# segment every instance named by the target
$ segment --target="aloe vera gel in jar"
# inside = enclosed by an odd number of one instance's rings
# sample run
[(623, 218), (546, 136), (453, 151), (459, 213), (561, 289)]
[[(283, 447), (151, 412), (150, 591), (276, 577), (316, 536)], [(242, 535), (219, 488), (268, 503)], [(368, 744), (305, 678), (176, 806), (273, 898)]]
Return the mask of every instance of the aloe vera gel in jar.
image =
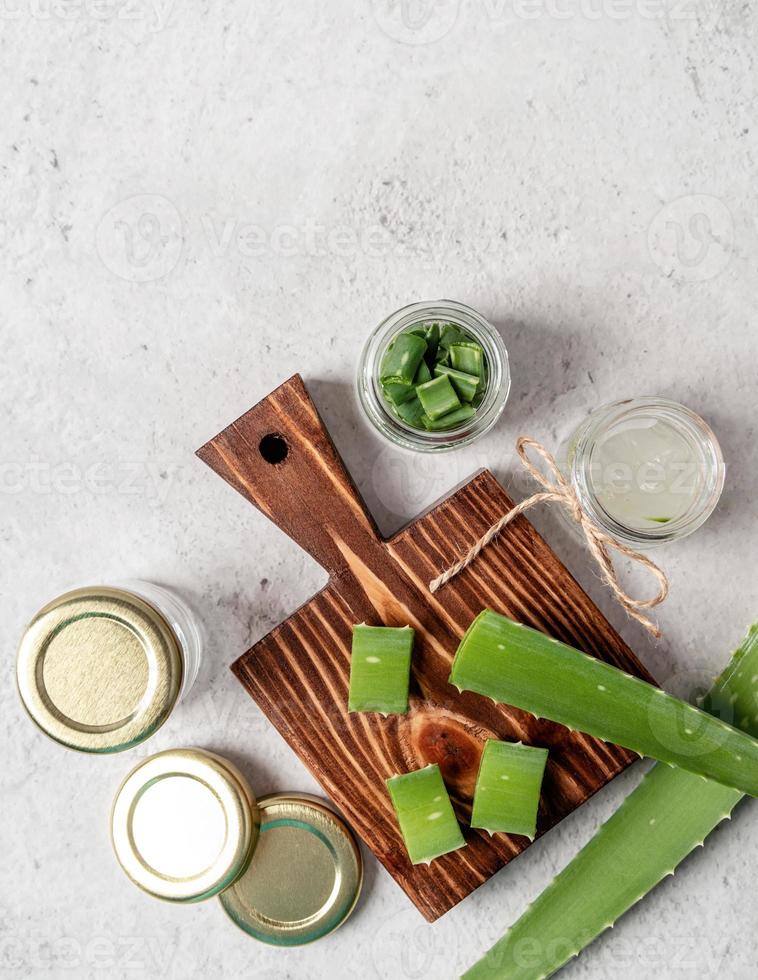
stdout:
[(564, 445), (561, 455), (561, 467), (571, 481), (584, 510), (598, 526), (619, 539), (635, 544), (674, 540), (689, 534), (705, 521), (717, 503), (724, 484), (724, 462), (715, 435), (701, 418), (682, 405), (662, 399), (646, 397), (611, 404), (594, 411)]

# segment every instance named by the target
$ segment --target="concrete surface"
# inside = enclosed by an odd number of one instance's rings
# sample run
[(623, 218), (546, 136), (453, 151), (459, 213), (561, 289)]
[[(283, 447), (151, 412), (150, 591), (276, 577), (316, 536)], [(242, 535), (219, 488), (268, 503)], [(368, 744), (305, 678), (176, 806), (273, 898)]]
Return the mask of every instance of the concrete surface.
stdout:
[[(215, 902), (188, 908), (157, 903), (134, 890), (116, 867), (107, 839), (107, 811), (116, 785), (138, 756), (184, 742), (227, 752), (245, 767), (258, 793), (316, 785), (225, 669), (236, 656), (322, 585), (323, 572), (192, 456), (194, 449), (295, 370), (302, 372), (383, 531), (390, 532), (481, 465), (489, 465), (520, 496), (529, 490), (514, 458), (513, 441), (523, 431), (554, 445), (590, 408), (624, 394), (658, 393), (683, 401), (712, 421), (728, 458), (728, 483), (719, 511), (696, 536), (657, 553), (673, 584), (660, 617), (666, 639), (654, 645), (613, 606), (586, 555), (552, 513), (535, 513), (534, 521), (657, 676), (672, 689), (718, 669), (758, 611), (756, 579), (756, 254), (755, 10), (731, 0), (402, 0), (188, 4), (143, 0), (6, 0), (0, 13), (2, 398), (0, 609), (3, 654), (0, 974), (15, 977), (249, 977), (257, 980), (452, 977), (474, 961), (564, 864), (638, 780), (644, 766), (627, 773), (434, 927), (426, 925), (387, 875), (369, 858), (365, 894), (353, 919), (335, 936), (300, 951), (266, 948), (234, 929)], [(13, 665), (18, 634), (39, 605), (70, 584), (135, 575), (172, 585), (192, 600), (209, 634), (203, 672), (190, 698), (142, 750), (108, 758), (82, 758), (46, 741), (23, 716), (14, 691)], [(496, 431), (466, 452), (432, 460), (404, 456), (369, 431), (351, 396), (358, 350), (371, 326), (405, 302), (446, 296), (472, 304), (499, 325), (511, 353), (514, 385), (507, 410)], [(755, 806), (747, 804), (692, 860), (563, 973), (568, 979), (756, 977)]]

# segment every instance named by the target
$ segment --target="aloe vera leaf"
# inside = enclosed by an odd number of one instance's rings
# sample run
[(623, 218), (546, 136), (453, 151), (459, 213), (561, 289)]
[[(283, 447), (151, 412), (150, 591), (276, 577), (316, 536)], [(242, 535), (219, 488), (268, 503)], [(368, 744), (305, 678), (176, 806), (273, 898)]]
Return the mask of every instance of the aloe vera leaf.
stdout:
[(412, 385), (415, 374), (426, 350), (426, 341), (415, 334), (409, 333), (401, 333), (394, 338), (387, 347), (382, 359), (380, 374), (380, 380), (383, 385), (392, 384)]
[(405, 713), (408, 709), (408, 697), (411, 656), (415, 633), (411, 627), (374, 627), (361, 624), (353, 627), (348, 708), (351, 712)]
[(410, 859), (413, 864), (429, 863), (435, 858), (464, 846), (465, 842), (437, 763), (419, 770), (391, 777), (386, 782)]
[(439, 376), (446, 374), (449, 378), (460, 399), (465, 402), (471, 402), (477, 393), (479, 385), (479, 378), (457, 370), (446, 365), (436, 365), (434, 369), (434, 375)]
[[(730, 813), (743, 796), (737, 791), (678, 768), (658, 763), (577, 855), (530, 906), (504, 936), (464, 976), (465, 980), (541, 980), (552, 975), (609, 927), (675, 869)], [(734, 718), (736, 725), (758, 736), (758, 625), (753, 626), (703, 703), (709, 711)]]
[(450, 381), (446, 375), (442, 375), (424, 384), (419, 385), (416, 389), (416, 393), (421, 402), (427, 416), (434, 421), (460, 407), (460, 401)]
[(629, 749), (710, 778), (752, 796), (758, 796), (758, 740), (724, 722), (642, 680), (488, 609), (476, 618), (462, 640), (453, 663), (450, 682), (461, 690), (470, 690)]
[(485, 744), (481, 759), (476, 782), (470, 826), (487, 830), (491, 834), (498, 832), (518, 834), (534, 839), (541, 788), (548, 753), (547, 749), (516, 743), (512, 743), (489, 739)]

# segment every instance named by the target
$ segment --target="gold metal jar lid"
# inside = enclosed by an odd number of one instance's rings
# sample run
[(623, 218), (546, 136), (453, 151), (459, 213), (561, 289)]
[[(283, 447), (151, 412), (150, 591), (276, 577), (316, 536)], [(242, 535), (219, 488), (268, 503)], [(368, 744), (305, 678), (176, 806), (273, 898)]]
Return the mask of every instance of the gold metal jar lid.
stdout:
[(183, 659), (174, 631), (154, 606), (131, 592), (110, 587), (88, 587), (66, 593), (45, 606), (28, 626), (20, 645), (17, 664), (18, 689), (27, 711), (41, 729), (64, 746), (82, 751), (100, 753), (114, 752), (129, 748), (151, 735), (165, 721), (177, 700), (183, 677)]
[(260, 799), (261, 833), (258, 845), (246, 872), (218, 897), (222, 906), (236, 925), (255, 938), (274, 945), (293, 946), (312, 942), (335, 930), (346, 920), (355, 907), (362, 885), (363, 871), (360, 850), (350, 830), (343, 820), (321, 800), (305, 794), (271, 794)]
[(136, 766), (126, 778), (117, 792), (111, 815), (111, 836), (117, 859), (132, 882), (153, 896), (176, 902), (193, 902), (208, 899), (232, 884), (247, 867), (256, 844), (259, 831), (259, 810), (247, 781), (231, 762), (207, 751), (191, 747), (157, 753)]

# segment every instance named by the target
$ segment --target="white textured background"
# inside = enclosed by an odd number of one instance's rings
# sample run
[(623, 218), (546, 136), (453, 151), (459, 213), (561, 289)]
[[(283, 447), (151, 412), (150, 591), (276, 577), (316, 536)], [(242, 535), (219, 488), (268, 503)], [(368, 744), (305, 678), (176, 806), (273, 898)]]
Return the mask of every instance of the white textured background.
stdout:
[[(302, 372), (383, 531), (390, 532), (483, 463), (522, 495), (512, 445), (522, 431), (553, 444), (594, 406), (620, 396), (655, 392), (684, 401), (714, 424), (729, 464), (727, 488), (717, 515), (695, 537), (657, 553), (672, 579), (672, 595), (660, 616), (666, 640), (655, 646), (608, 601), (586, 557), (551, 514), (533, 520), (658, 677), (674, 689), (691, 670), (715, 672), (758, 611), (755, 574), (757, 296), (755, 10), (738, 0), (360, 0), (186, 3), (156, 0), (3, 0), (0, 16), (2, 397), (0, 606), (4, 676), (1, 698), (0, 974), (15, 977), (250, 977), (258, 980), (451, 977), (475, 960), (565, 863), (640, 777), (642, 766), (626, 774), (439, 923), (428, 927), (371, 857), (360, 908), (342, 931), (310, 948), (282, 951), (258, 944), (231, 926), (216, 903), (184, 908), (157, 903), (132, 888), (114, 864), (107, 837), (107, 811), (116, 784), (140, 754), (190, 742), (229, 753), (247, 769), (257, 791), (315, 788), (312, 780), (225, 669), (237, 655), (321, 586), (323, 572), (192, 456), (197, 447), (295, 370)], [(40, 604), (68, 585), (129, 575), (171, 584), (192, 599), (208, 631), (207, 657), (193, 695), (146, 747), (122, 756), (92, 759), (65, 752), (37, 733), (19, 709), (13, 683), (14, 648), (24, 624)], [(444, 296), (470, 303), (500, 326), (513, 359), (514, 391), (500, 426), (472, 450), (434, 460), (406, 456), (381, 443), (360, 418), (351, 394), (357, 356), (368, 330), (405, 302)], [(564, 972), (567, 978), (754, 978), (757, 974), (756, 807), (747, 803), (685, 867)]]

